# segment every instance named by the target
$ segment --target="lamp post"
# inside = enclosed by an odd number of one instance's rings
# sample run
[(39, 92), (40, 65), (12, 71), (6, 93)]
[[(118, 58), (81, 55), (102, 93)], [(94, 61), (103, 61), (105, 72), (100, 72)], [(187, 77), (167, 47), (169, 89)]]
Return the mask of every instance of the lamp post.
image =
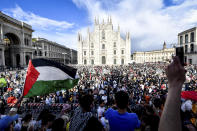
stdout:
[(64, 56), (64, 66), (65, 64), (65, 55), (68, 53), (62, 53)]

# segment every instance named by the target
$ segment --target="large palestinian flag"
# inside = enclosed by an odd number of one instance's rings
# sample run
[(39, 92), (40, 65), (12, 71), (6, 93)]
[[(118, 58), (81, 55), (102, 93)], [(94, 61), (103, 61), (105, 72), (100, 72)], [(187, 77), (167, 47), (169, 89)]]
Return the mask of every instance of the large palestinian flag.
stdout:
[(34, 59), (31, 61), (30, 59), (27, 71), (23, 94), (24, 97), (29, 97), (45, 95), (51, 93), (64, 89), (69, 89), (74, 87), (78, 82), (77, 73), (77, 69), (67, 66), (61, 64), (54, 61), (49, 60), (45, 59)]

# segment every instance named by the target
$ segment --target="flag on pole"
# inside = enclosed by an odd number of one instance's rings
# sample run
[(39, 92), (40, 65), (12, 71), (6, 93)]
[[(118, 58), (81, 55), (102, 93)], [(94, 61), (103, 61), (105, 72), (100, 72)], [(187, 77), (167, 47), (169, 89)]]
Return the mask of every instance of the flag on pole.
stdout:
[(76, 84), (77, 86), (78, 80), (77, 73), (77, 69), (67, 66), (61, 64), (57, 62), (40, 58), (42, 59), (34, 59), (29, 61), (25, 83), (24, 87), (23, 96), (25, 97), (29, 97), (45, 95), (51, 93), (64, 89), (68, 89), (73, 88)]

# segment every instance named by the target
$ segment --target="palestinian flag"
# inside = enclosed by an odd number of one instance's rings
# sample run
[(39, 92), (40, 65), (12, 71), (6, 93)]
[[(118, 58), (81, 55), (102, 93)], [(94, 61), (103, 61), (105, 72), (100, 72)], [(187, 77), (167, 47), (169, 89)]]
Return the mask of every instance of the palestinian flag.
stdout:
[(74, 87), (78, 82), (77, 73), (77, 69), (67, 66), (61, 64), (57, 62), (40, 58), (42, 59), (37, 59), (29, 60), (29, 64), (28, 66), (26, 78), (24, 87), (23, 96), (26, 97), (40, 96), (55, 92), (64, 89), (69, 89)]

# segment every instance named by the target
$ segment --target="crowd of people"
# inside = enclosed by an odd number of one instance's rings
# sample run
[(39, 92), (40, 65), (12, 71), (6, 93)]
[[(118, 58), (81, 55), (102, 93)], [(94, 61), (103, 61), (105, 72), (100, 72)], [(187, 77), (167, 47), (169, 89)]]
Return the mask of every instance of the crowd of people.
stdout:
[[(186, 72), (185, 77), (181, 75), (179, 70), (173, 74), (171, 72), (176, 71), (176, 69), (166, 72), (166, 68), (170, 70), (170, 67), (165, 63), (145, 63), (143, 64), (133, 64), (121, 66), (78, 66), (79, 81), (77, 86), (69, 90), (64, 90), (52, 93), (45, 96), (39, 96), (31, 98), (25, 98), (21, 99), (26, 74), (25, 70), (11, 71), (6, 71), (1, 73), (1, 78), (5, 78), (8, 86), (0, 88), (1, 93), (0, 104), (0, 112), (1, 116), (0, 123), (0, 130), (29, 131), (59, 131), (63, 130), (76, 131), (91, 130), (106, 131), (134, 131), (132, 130), (150, 131), (165, 130), (171, 127), (170, 121), (172, 116), (174, 117), (173, 121), (175, 122), (180, 121), (181, 125), (182, 130), (197, 130), (197, 104), (195, 100), (179, 98), (181, 91), (195, 91), (197, 88), (197, 66), (189, 65), (185, 67)], [(177, 106), (176, 113), (169, 115), (169, 112), (174, 112), (170, 107)], [(174, 95), (177, 100), (176, 104), (172, 104), (173, 98), (169, 97)], [(42, 107), (36, 106), (28, 103), (41, 103)], [(180, 89), (174, 90), (180, 83)], [(9, 106), (14, 102), (14, 107)], [(20, 106), (16, 103), (20, 101)], [(180, 120), (179, 119), (179, 111), (180, 113)], [(175, 85), (173, 82), (176, 80)], [(180, 105), (176, 105), (180, 102)], [(52, 105), (57, 104), (57, 106)]]

